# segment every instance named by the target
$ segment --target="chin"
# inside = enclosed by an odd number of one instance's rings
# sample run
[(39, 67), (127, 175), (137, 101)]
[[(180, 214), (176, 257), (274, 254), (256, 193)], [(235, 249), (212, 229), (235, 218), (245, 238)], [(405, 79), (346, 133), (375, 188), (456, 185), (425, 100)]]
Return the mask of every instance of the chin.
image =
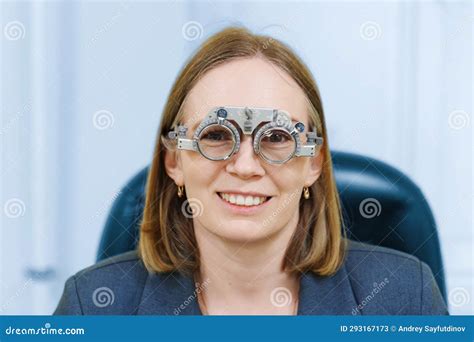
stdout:
[(241, 243), (255, 242), (266, 238), (269, 234), (268, 228), (259, 223), (248, 221), (239, 220), (239, 221), (230, 222), (223, 227), (222, 225), (214, 233), (224, 239), (234, 242), (243, 242)]

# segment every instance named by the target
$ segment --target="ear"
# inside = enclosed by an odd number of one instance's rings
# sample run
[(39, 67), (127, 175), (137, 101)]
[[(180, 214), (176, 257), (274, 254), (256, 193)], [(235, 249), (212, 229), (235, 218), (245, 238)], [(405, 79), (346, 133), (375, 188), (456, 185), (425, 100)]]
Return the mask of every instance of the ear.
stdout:
[(173, 179), (177, 186), (184, 186), (184, 177), (181, 160), (180, 155), (177, 151), (166, 150), (164, 159), (165, 167), (167, 173), (169, 177)]
[(306, 177), (304, 184), (305, 187), (309, 187), (315, 183), (318, 179), (319, 178), (322, 171), (323, 161), (324, 163), (324, 158), (322, 150), (320, 150), (317, 155), (311, 158), (310, 159), (310, 166), (309, 171)]

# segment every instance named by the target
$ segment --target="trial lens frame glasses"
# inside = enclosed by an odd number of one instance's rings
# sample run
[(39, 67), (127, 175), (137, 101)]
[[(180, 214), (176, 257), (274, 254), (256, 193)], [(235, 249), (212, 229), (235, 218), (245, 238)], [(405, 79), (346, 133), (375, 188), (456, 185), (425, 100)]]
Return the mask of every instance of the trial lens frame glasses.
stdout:
[(281, 164), (285, 163), (294, 157), (313, 157), (323, 142), (323, 138), (317, 136), (317, 132), (306, 132), (307, 142), (302, 144), (299, 134), (304, 132), (305, 127), (302, 122), (293, 123), (288, 113), (282, 110), (265, 108), (235, 107), (214, 107), (196, 129), (191, 140), (186, 137), (188, 127), (179, 124), (173, 131), (168, 132), (168, 139), (176, 142), (177, 149), (183, 150), (196, 151), (209, 160), (216, 161), (227, 160), (239, 151), (241, 140), (241, 132), (246, 135), (253, 135), (253, 146), (254, 152), (267, 162), (271, 164)]

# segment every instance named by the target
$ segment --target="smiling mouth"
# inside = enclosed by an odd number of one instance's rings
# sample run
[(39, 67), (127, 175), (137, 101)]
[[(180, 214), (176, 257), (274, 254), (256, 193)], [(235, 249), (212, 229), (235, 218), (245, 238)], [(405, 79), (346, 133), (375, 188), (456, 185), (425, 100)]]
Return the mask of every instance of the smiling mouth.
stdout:
[(231, 204), (244, 207), (249, 207), (261, 205), (271, 199), (271, 196), (255, 196), (238, 194), (226, 193), (217, 192), (217, 193), (221, 199)]

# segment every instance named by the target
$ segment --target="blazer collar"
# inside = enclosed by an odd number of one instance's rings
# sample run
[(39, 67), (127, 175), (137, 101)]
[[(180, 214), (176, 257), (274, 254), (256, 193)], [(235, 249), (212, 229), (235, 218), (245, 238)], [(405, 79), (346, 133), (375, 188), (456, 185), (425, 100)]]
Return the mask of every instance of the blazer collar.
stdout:
[(322, 277), (310, 272), (303, 274), (301, 278), (299, 300), (298, 315), (345, 315), (358, 314), (359, 310), (354, 310), (358, 305), (354, 295), (347, 271), (343, 265), (335, 274), (329, 277)]
[[(152, 273), (148, 275), (137, 312), (140, 315), (202, 315), (198, 302), (193, 278), (177, 272), (169, 272), (167, 273)], [(297, 315), (349, 315), (360, 312), (355, 309), (358, 305), (354, 296), (348, 275), (343, 265), (332, 277), (320, 277), (311, 272), (303, 274), (300, 279), (300, 287), (298, 311)]]
[(166, 273), (149, 273), (147, 280), (145, 284), (142, 296), (137, 313), (139, 315), (202, 315), (197, 299), (197, 295), (193, 278), (182, 274), (179, 272), (168, 272)]

